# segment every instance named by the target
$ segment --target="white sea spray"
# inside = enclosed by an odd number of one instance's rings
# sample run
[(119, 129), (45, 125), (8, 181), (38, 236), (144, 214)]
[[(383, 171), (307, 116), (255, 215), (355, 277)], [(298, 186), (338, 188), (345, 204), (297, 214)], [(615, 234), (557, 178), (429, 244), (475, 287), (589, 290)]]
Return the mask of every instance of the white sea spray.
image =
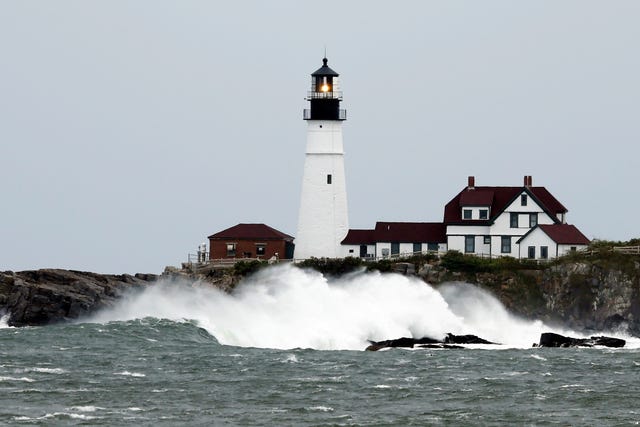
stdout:
[[(99, 322), (130, 320), (147, 317), (164, 318), (177, 321), (194, 320), (222, 344), (249, 347), (286, 349), (309, 348), (324, 350), (360, 350), (368, 346), (368, 339), (374, 341), (404, 337), (429, 337), (441, 339), (448, 333), (477, 335), (488, 340), (502, 344), (501, 348), (528, 348), (539, 339), (541, 333), (552, 330), (541, 322), (524, 320), (510, 314), (496, 298), (474, 286), (463, 283), (446, 284), (436, 290), (418, 278), (394, 274), (382, 274), (377, 272), (353, 274), (337, 279), (330, 279), (317, 272), (305, 270), (287, 265), (267, 268), (246, 279), (230, 295), (217, 289), (186, 281), (164, 281), (140, 293), (127, 296), (116, 306), (93, 317), (90, 321)], [(491, 346), (479, 346), (483, 348), (496, 348)], [(554, 330), (564, 334), (568, 331)]]

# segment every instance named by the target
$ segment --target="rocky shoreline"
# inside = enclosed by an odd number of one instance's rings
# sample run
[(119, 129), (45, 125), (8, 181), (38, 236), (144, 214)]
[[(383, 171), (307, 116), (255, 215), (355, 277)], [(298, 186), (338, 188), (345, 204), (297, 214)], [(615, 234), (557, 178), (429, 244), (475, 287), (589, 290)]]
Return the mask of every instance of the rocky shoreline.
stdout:
[(432, 266), (417, 272), (424, 280), (437, 288), (441, 284), (453, 281), (462, 281), (474, 284), (490, 292), (500, 300), (509, 311), (527, 319), (539, 319), (550, 325), (561, 326), (589, 334), (601, 331), (622, 331), (640, 337), (640, 258), (631, 256), (612, 262), (603, 262), (599, 259), (585, 259), (566, 262), (535, 270), (519, 269), (494, 272), (455, 272)]
[(28, 326), (48, 324), (78, 318), (114, 304), (124, 292), (134, 289), (141, 289), (155, 282), (159, 276), (151, 274), (121, 275), (111, 275), (56, 269), (44, 269), (40, 270), (16, 272), (0, 272), (0, 312), (10, 315), (7, 322), (10, 326)]
[[(389, 271), (416, 276), (435, 287), (455, 281), (472, 283), (492, 293), (512, 312), (524, 318), (541, 320), (552, 326), (562, 326), (589, 334), (600, 332), (622, 332), (640, 337), (640, 259), (636, 257), (618, 258), (615, 262), (595, 258), (574, 260), (534, 269), (510, 268), (491, 272), (452, 268), (441, 261), (433, 263), (394, 262)], [(239, 268), (215, 269), (207, 265), (199, 269), (169, 267), (161, 274), (112, 275), (56, 269), (15, 272), (0, 272), (0, 316), (8, 314), (7, 323), (11, 326), (43, 325), (78, 318), (115, 304), (124, 293), (152, 286), (162, 277), (169, 280), (180, 278), (196, 281), (230, 292), (256, 266), (246, 265)], [(354, 263), (346, 259), (345, 264)]]

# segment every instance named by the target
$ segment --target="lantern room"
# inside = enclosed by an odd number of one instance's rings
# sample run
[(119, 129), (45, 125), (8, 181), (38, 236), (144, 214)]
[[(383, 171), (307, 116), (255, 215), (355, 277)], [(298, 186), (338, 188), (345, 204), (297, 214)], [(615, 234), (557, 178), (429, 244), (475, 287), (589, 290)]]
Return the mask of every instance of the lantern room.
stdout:
[(304, 109), (304, 120), (346, 120), (346, 110), (340, 109), (339, 104), (342, 99), (342, 93), (339, 89), (338, 80), (339, 74), (333, 70), (327, 65), (328, 59), (323, 57), (323, 66), (311, 74), (311, 91), (308, 92), (307, 99), (310, 103), (310, 109)]

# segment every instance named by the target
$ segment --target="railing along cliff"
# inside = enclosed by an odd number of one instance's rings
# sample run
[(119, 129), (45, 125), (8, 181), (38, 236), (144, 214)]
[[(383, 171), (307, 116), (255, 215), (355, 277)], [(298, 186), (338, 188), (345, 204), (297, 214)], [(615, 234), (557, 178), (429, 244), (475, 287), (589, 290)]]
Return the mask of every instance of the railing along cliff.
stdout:
[(640, 255), (640, 246), (622, 246), (618, 247), (613, 247), (613, 251), (618, 252), (625, 254), (635, 254)]

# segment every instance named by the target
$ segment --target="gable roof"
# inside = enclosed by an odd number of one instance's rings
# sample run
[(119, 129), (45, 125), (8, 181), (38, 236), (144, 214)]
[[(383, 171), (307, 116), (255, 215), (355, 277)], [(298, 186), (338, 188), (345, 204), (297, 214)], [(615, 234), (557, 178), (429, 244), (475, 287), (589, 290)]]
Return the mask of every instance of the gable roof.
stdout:
[(494, 198), (494, 191), (480, 191), (474, 190), (472, 191), (465, 191), (460, 194), (459, 203), (460, 206), (490, 206)]
[(375, 244), (375, 230), (361, 229), (350, 229), (345, 237), (341, 243), (342, 244), (356, 245), (363, 244)]
[[(489, 225), (499, 216), (503, 213), (506, 208), (523, 192), (527, 194), (556, 222), (558, 213), (566, 213), (567, 209), (544, 187), (529, 187), (525, 186), (517, 187), (497, 187), (483, 186), (471, 188), (466, 187), (449, 202), (445, 205), (444, 216), (444, 224), (484, 224)], [(491, 206), (490, 217), (486, 220), (463, 220), (461, 206)]]
[(446, 225), (442, 223), (408, 222), (377, 222), (374, 230), (350, 230), (341, 244), (373, 244), (377, 242), (425, 243), (444, 243), (447, 241), (446, 234)]
[(590, 244), (590, 240), (573, 225), (569, 224), (552, 224), (550, 225), (539, 225), (533, 228), (517, 241), (518, 244), (527, 237), (531, 233), (538, 228), (550, 237), (555, 243), (560, 244), (573, 245), (571, 244), (580, 245), (586, 245)]
[(573, 225), (567, 224), (555, 224), (551, 225), (540, 225), (541, 230), (547, 234), (552, 240), (559, 244), (575, 244), (586, 245), (590, 244), (590, 240)]
[(241, 223), (207, 237), (210, 239), (234, 239), (257, 240), (278, 240), (293, 241), (293, 237), (279, 231), (264, 224), (245, 224)]

